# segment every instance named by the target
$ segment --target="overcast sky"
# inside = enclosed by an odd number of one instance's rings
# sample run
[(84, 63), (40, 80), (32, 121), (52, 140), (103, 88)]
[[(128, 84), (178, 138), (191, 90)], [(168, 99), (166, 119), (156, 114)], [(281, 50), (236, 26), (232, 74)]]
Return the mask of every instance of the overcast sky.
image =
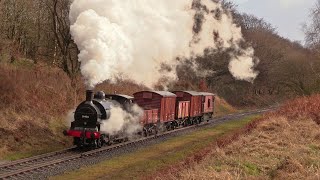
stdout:
[(315, 4), (316, 0), (229, 0), (238, 4), (238, 9), (240, 12), (244, 12), (249, 14), (253, 14), (258, 17), (263, 18), (277, 28), (278, 33), (282, 36), (290, 39), (296, 41), (300, 41), (303, 43), (304, 38), (304, 34), (302, 30), (302, 25), (307, 22), (310, 18), (309, 19), (310, 10)]

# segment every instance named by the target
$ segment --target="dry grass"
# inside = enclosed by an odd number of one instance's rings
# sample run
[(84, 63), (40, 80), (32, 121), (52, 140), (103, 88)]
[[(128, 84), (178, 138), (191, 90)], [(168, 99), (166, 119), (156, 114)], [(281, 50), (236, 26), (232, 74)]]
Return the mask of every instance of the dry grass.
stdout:
[(295, 119), (303, 117), (304, 118), (309, 118), (320, 124), (320, 94), (316, 94), (309, 97), (304, 97), (298, 98), (287, 102), (275, 113), (276, 117), (278, 115), (283, 115), (289, 119)]
[(207, 154), (206, 158), (200, 161), (194, 161), (185, 166), (183, 171), (166, 173), (158, 175), (156, 179), (320, 179), (320, 133), (318, 123), (319, 123), (317, 114), (320, 114), (318, 110), (319, 106), (319, 94), (311, 97), (302, 98), (288, 102), (276, 112), (268, 115), (261, 121), (251, 133), (244, 135), (237, 140), (228, 138), (235, 141), (224, 141), (223, 146), (217, 146)]
[(313, 120), (309, 120), (289, 122), (286, 118), (281, 117), (261, 123), (255, 131), (249, 135), (241, 138), (240, 140), (233, 143), (225, 148), (218, 148), (213, 151), (210, 156), (202, 162), (180, 173), (174, 178), (189, 179), (245, 179), (249, 178), (258, 179), (320, 179), (320, 146), (319, 131)]

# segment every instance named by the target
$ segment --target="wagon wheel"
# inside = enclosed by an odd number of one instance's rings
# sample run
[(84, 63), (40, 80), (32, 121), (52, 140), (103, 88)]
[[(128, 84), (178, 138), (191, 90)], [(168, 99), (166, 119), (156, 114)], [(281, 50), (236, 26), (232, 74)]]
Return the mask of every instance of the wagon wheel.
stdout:
[(170, 125), (171, 130), (174, 130), (175, 129), (175, 125), (176, 124), (172, 123)]
[(200, 122), (199, 118), (195, 118), (194, 123), (196, 125), (200, 124), (200, 123), (199, 120)]
[(148, 130), (144, 129), (143, 130), (143, 135), (144, 137), (148, 137), (149, 135), (149, 134)]
[(157, 136), (159, 129), (157, 125), (154, 130), (154, 135)]
[(166, 126), (166, 130), (169, 131), (173, 130), (173, 123), (167, 123)]
[(183, 127), (185, 127), (189, 125), (189, 121), (191, 120), (187, 119), (183, 122)]
[(107, 135), (103, 134), (102, 136), (101, 134), (102, 142), (102, 146), (105, 144), (109, 146), (110, 145), (111, 145), (110, 139), (108, 135), (108, 138)]
[(169, 131), (170, 131), (171, 128), (169, 124), (166, 124), (165, 127), (166, 130)]
[(194, 124), (194, 120), (193, 119), (189, 121), (189, 125), (193, 125)]
[(205, 116), (203, 115), (202, 114), (200, 123), (205, 121)]

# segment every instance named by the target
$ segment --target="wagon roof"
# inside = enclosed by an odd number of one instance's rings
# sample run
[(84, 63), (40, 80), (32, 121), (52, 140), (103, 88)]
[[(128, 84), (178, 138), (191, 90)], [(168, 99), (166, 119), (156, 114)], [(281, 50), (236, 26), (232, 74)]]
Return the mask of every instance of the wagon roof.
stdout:
[(198, 92), (194, 91), (173, 91), (176, 92), (183, 92), (189, 94), (193, 96), (201, 96), (202, 94)]
[(170, 92), (166, 91), (150, 91), (154, 93), (155, 93), (164, 97), (176, 97), (176, 95)]
[(143, 91), (139, 92), (134, 93), (137, 94), (135, 93), (149, 92), (154, 93), (159, 95), (163, 97), (176, 97), (176, 95), (170, 92), (166, 91)]
[(215, 96), (215, 94), (207, 92), (200, 92), (201, 95), (206, 96)]
[(133, 99), (134, 97), (126, 95), (120, 94), (107, 94), (106, 97), (109, 96), (116, 96), (121, 97), (127, 99)]

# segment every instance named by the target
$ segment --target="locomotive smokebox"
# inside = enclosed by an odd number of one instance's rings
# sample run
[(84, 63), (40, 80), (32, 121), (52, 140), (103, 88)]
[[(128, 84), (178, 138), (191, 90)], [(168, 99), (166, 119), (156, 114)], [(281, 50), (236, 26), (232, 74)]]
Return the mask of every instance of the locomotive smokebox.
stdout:
[(92, 101), (94, 97), (94, 91), (92, 90), (87, 90), (86, 93), (86, 101)]

